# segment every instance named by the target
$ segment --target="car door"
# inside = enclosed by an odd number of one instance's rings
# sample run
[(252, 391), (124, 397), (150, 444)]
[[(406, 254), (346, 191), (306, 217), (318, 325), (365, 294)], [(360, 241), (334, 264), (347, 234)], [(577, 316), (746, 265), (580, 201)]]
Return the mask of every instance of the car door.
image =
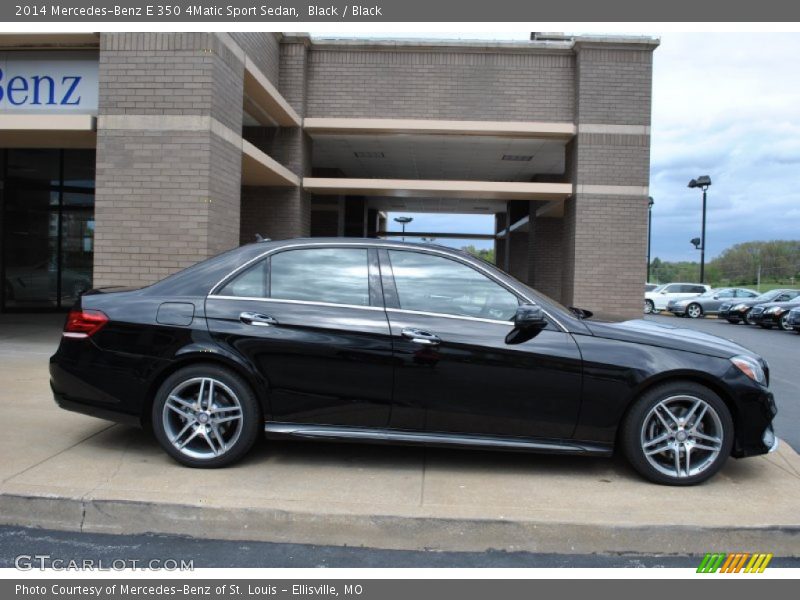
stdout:
[(724, 289), (716, 293), (709, 299), (705, 301), (704, 311), (707, 313), (714, 313), (718, 312), (722, 304), (728, 302), (728, 303), (737, 295), (734, 289)]
[(266, 382), (272, 420), (281, 422), (372, 427), (386, 427), (389, 419), (392, 388), (392, 345), (381, 293), (376, 252), (365, 247), (334, 246), (330, 247), (297, 247), (280, 250), (255, 263), (220, 286), (218, 291), (207, 298), (206, 311), (211, 334), (219, 344), (231, 348), (250, 362)]
[(671, 284), (666, 286), (658, 296), (655, 301), (655, 307), (659, 309), (666, 309), (667, 306), (670, 300), (679, 299), (685, 296), (682, 292), (683, 286), (680, 284)]
[(510, 321), (520, 302), (519, 296), (475, 266), (429, 251), (383, 250), (379, 252), (383, 285), (396, 360), (393, 409), (390, 426), (397, 429), (543, 438), (570, 438), (574, 430), (579, 412), (581, 388), (581, 357), (575, 340), (553, 323), (531, 340), (517, 345), (506, 344), (505, 338), (513, 328)]

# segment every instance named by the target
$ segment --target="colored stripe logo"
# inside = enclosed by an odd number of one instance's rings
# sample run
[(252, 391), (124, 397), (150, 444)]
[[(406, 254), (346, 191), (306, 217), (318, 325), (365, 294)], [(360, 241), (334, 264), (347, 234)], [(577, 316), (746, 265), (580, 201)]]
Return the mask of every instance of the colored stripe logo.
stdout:
[(707, 553), (704, 557), (697, 569), (696, 573), (763, 573), (774, 555), (770, 553)]

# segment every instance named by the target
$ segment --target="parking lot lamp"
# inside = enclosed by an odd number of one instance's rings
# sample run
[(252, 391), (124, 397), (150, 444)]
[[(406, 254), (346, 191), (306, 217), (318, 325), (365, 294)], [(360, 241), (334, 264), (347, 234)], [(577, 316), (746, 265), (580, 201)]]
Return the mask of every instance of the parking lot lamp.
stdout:
[(405, 241), (404, 232), (405, 234), (405, 228), (407, 224), (413, 221), (412, 217), (403, 216), (399, 217), (394, 217), (394, 221), (402, 225), (402, 232), (403, 234), (402, 241)]
[(700, 188), (702, 191), (702, 223), (700, 249), (701, 254), (700, 271), (700, 283), (704, 283), (704, 261), (706, 242), (706, 209), (707, 189), (711, 184), (711, 180), (708, 175), (704, 175), (690, 181), (688, 184), (688, 188)]

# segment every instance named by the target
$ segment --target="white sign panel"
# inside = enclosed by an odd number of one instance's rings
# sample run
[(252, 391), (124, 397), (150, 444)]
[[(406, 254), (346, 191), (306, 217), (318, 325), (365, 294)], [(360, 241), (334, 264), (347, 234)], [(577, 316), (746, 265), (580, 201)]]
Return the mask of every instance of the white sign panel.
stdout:
[(71, 113), (96, 114), (98, 106), (98, 54), (94, 52), (41, 51), (37, 52), (0, 52), (0, 113)]

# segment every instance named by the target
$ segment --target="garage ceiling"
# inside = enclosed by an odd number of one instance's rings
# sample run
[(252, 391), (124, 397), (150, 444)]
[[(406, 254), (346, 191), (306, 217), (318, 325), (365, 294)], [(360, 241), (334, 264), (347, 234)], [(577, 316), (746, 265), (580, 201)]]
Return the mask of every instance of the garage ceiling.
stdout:
[(495, 181), (530, 181), (537, 174), (562, 174), (565, 167), (565, 140), (495, 137), (416, 134), (404, 135), (362, 135), (316, 134), (313, 139), (313, 164), (314, 168), (339, 169), (345, 177), (360, 178)]

